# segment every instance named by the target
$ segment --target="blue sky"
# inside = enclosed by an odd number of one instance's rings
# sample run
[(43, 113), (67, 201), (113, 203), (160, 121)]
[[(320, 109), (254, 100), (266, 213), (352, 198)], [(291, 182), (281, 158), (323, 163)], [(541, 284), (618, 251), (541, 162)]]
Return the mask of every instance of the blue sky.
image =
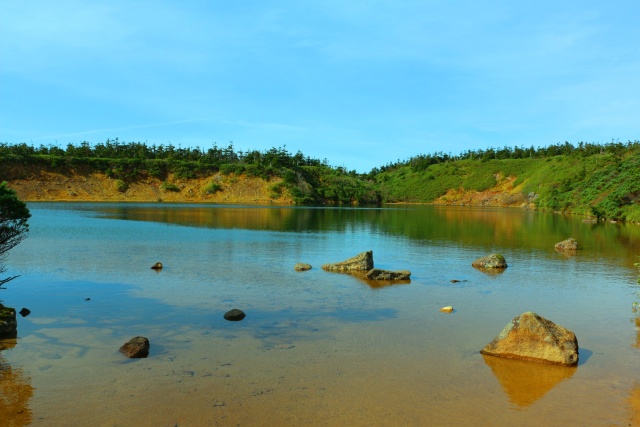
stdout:
[(510, 146), (545, 146), (565, 141), (602, 143), (640, 139), (640, 11), (639, 1), (405, 1), (136, 1), (1, 0), (0, 5), (0, 142), (61, 145), (104, 142), (107, 138), (188, 147), (227, 146), (231, 141), (238, 150), (281, 147), (361, 172), (422, 153), (443, 152), (457, 154), (468, 149)]

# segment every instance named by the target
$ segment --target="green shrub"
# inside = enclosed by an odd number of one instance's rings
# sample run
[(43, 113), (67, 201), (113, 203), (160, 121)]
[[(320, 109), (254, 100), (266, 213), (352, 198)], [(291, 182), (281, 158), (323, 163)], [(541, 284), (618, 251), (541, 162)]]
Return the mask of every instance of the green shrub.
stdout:
[(119, 192), (123, 193), (127, 191), (128, 187), (128, 184), (124, 181), (119, 179), (115, 181), (116, 190)]
[(203, 192), (206, 194), (214, 194), (220, 191), (222, 191), (222, 187), (220, 184), (212, 182), (207, 186), (204, 188)]
[(269, 188), (271, 192), (270, 196), (272, 199), (276, 199), (282, 196), (283, 192), (287, 185), (283, 182), (279, 182), (270, 186)]
[(160, 188), (165, 191), (178, 192), (182, 191), (181, 190), (178, 186), (172, 183), (170, 183), (166, 181), (165, 181), (161, 184)]

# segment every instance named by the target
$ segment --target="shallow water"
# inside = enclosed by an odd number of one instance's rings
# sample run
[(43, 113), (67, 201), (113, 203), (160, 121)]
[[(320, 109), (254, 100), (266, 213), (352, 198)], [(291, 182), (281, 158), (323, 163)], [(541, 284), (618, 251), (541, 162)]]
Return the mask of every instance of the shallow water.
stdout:
[[(9, 254), (7, 275), (22, 275), (0, 292), (5, 305), (32, 310), (28, 317), (19, 318), (18, 339), (0, 341), (0, 416), (11, 425), (111, 426), (278, 425), (627, 425), (638, 420), (638, 335), (632, 303), (639, 298), (634, 265), (640, 252), (640, 226), (616, 224), (587, 224), (576, 218), (507, 209), (418, 206), (394, 206), (372, 209), (143, 204), (42, 204), (31, 204), (31, 235)], [(578, 368), (562, 368), (484, 357), (478, 353), (516, 315), (532, 310), (576, 332), (581, 348)], [(356, 277), (322, 271), (321, 264), (339, 261), (372, 249), (376, 268), (412, 270), (411, 283), (374, 287)], [(503, 274), (490, 275), (471, 268), (472, 260), (491, 252), (502, 253), (510, 265)], [(116, 350), (136, 334), (150, 338), (151, 352), (148, 359), (127, 360)], [(553, 244), (571, 235), (582, 247), (574, 257), (554, 251)], [(248, 314), (242, 322), (225, 322), (223, 312), (238, 307)], [(306, 272), (293, 271), (295, 262), (307, 262), (315, 268)], [(159, 273), (148, 268), (158, 260), (165, 266)], [(456, 308), (450, 315), (437, 311), (447, 304)]]

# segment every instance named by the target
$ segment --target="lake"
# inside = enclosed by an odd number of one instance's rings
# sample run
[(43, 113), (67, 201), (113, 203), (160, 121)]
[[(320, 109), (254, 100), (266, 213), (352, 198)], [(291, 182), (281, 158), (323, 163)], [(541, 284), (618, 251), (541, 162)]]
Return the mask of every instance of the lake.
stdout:
[[(640, 341), (633, 301), (640, 300), (635, 263), (640, 252), (640, 225), (584, 222), (579, 218), (513, 209), (392, 205), (379, 208), (326, 208), (213, 205), (31, 203), (30, 236), (8, 254), (6, 275), (21, 275), (0, 291), (0, 298), (6, 306), (31, 309), (29, 317), (18, 317), (18, 339), (0, 341), (0, 417), (3, 426), (255, 426), (298, 425), (313, 426), (536, 425), (624, 426), (640, 422)], [(580, 346), (580, 363), (572, 368), (499, 359), (478, 353), (513, 317), (531, 310), (575, 332)], [(321, 264), (341, 261), (371, 249), (376, 268), (412, 271), (411, 282), (376, 286), (350, 275), (323, 271)], [(150, 338), (151, 348), (148, 359), (126, 359), (117, 348), (138, 334)], [(503, 254), (510, 266), (501, 274), (487, 274), (470, 266), (475, 259), (493, 252)], [(556, 252), (553, 244), (573, 236), (581, 246), (575, 255)], [(242, 322), (227, 322), (222, 315), (234, 307), (248, 314)], [(297, 273), (292, 267), (298, 262), (310, 263), (314, 269)], [(165, 266), (160, 272), (149, 268), (158, 260)], [(441, 306), (453, 305), (453, 313), (440, 313)]]

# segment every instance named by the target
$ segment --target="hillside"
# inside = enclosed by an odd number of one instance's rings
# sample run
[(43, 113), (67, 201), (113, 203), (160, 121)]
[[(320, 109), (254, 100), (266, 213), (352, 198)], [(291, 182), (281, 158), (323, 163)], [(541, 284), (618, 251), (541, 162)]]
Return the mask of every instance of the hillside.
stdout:
[(640, 222), (640, 142), (599, 145), (580, 143), (577, 147), (567, 143), (536, 149), (511, 148), (470, 151), (457, 156), (443, 154), (421, 155), (362, 174), (330, 166), (326, 162), (274, 148), (264, 152), (236, 152), (231, 145), (223, 150), (215, 147), (207, 150), (149, 146), (139, 143), (121, 143), (116, 140), (90, 147), (87, 142), (77, 146), (69, 145), (67, 149), (0, 144), (0, 180), (6, 180), (23, 201), (103, 201), (245, 203), (255, 204), (372, 205), (383, 203), (425, 203), (486, 206), (515, 206), (538, 210), (585, 215), (600, 219)]
[(571, 151), (567, 154), (522, 158), (481, 158), (447, 159), (424, 166), (419, 164), (413, 159), (378, 173), (375, 178), (385, 201), (498, 206), (525, 206), (537, 210), (577, 214), (606, 219), (640, 222), (640, 146), (636, 143), (628, 146), (601, 149), (594, 153)]
[[(240, 176), (224, 176), (219, 173), (208, 176), (190, 179), (181, 179), (170, 174), (165, 181), (148, 176), (140, 178), (127, 184), (125, 190), (118, 186), (119, 180), (107, 177), (104, 173), (88, 170), (73, 170), (63, 173), (31, 166), (20, 168), (20, 172), (7, 170), (3, 170), (3, 175), (11, 177), (9, 185), (22, 201), (86, 201), (93, 202), (122, 201), (137, 202), (220, 203), (249, 204), (294, 204), (288, 195), (278, 193), (274, 190), (282, 180), (276, 178), (269, 181), (256, 177)], [(208, 190), (213, 182), (216, 186), (214, 191)]]

